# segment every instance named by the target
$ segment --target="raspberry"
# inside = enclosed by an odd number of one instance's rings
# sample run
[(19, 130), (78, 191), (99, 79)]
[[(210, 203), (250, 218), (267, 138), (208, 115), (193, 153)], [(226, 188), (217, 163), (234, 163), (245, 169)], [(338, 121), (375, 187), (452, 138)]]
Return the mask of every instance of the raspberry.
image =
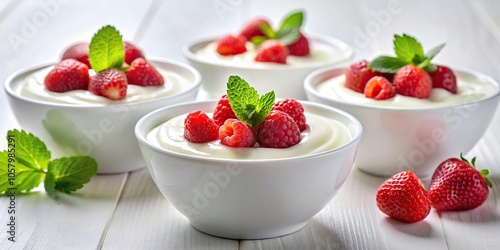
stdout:
[(227, 119), (224, 123), (219, 129), (219, 138), (222, 144), (233, 147), (250, 147), (254, 146), (257, 140), (256, 134), (252, 127), (245, 123), (237, 119)]
[(212, 141), (218, 139), (218, 127), (213, 120), (208, 117), (205, 112), (199, 111), (194, 111), (188, 114), (184, 122), (184, 138), (188, 141), (196, 143), (202, 143)]
[(367, 83), (365, 87), (364, 93), (366, 98), (372, 98), (376, 100), (383, 100), (388, 99), (394, 97), (396, 92), (394, 87), (385, 77), (379, 76), (375, 76), (370, 79)]
[(261, 147), (276, 148), (284, 148), (292, 146), (300, 142), (301, 139), (299, 127), (298, 126), (291, 116), (284, 112), (275, 110), (270, 112), (263, 122), (259, 125), (257, 133), (257, 141)]
[(213, 119), (215, 123), (219, 126), (223, 125), (226, 120), (232, 118), (237, 118), (229, 103), (228, 97), (225, 93), (219, 100), (216, 107), (213, 115)]
[(276, 110), (284, 112), (291, 116), (293, 119), (297, 124), (301, 132), (305, 130), (307, 128), (306, 123), (306, 118), (304, 114), (304, 109), (301, 103), (293, 99), (285, 99), (275, 103), (272, 109), (272, 110)]

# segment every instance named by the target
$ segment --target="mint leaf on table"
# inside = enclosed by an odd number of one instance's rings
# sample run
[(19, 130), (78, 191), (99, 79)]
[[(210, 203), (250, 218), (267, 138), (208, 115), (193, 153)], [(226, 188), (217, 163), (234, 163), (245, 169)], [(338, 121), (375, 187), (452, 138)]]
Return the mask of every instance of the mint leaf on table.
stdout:
[(112, 26), (108, 25), (100, 29), (92, 38), (89, 47), (89, 60), (92, 67), (94, 71), (99, 72), (106, 69), (111, 68), (121, 69), (124, 59), (124, 49), (123, 44), (122, 37), (117, 29)]
[(50, 162), (48, 167), (47, 172), (53, 175), (55, 186), (54, 185), (55, 190), (61, 191), (67, 193), (69, 193), (83, 187), (83, 184), (88, 183), (92, 177), (96, 174), (97, 170), (97, 162), (93, 158), (86, 156), (75, 156), (71, 157), (65, 157), (56, 159)]
[(15, 188), (17, 192), (29, 191), (39, 186), (43, 180), (46, 192), (51, 196), (55, 196), (55, 191), (60, 191), (69, 193), (80, 188), (92, 178), (97, 173), (97, 164), (95, 160), (88, 156), (79, 156), (62, 158), (51, 161), (51, 153), (47, 148), (44, 142), (34, 135), (21, 130), (9, 130), (7, 134), (7, 139), (9, 142), (9, 149), (0, 152), (0, 189), (0, 193), (4, 193), (11, 188)]
[(274, 90), (268, 93), (259, 98), (258, 92), (248, 84), (245, 80), (238, 76), (230, 76), (227, 85), (227, 92), (229, 103), (237, 118), (256, 129), (269, 113), (274, 105), (275, 97)]
[[(10, 187), (17, 188), (17, 191), (29, 191), (39, 185), (43, 180), (45, 174), (44, 171), (47, 167), (50, 160), (51, 154), (44, 142), (32, 134), (17, 130), (9, 130), (7, 137), (11, 137), (15, 138), (15, 162), (11, 163), (15, 166), (15, 185)], [(2, 162), (6, 161), (7, 161), (6, 154), (2, 153), (0, 161), (4, 167), (8, 165)], [(3, 178), (8, 176), (2, 173), (1, 173)], [(6, 190), (2, 189), (0, 191), (3, 192)], [(1, 184), (4, 181), (0, 181)]]

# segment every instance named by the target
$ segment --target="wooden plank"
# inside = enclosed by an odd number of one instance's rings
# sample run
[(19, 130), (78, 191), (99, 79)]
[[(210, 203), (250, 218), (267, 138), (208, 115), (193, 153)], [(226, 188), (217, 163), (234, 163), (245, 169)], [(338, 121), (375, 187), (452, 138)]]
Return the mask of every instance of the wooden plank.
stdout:
[(254, 241), (242, 241), (241, 249), (423, 249), (446, 249), (446, 242), (442, 233), (439, 218), (434, 211), (423, 221), (412, 224), (401, 223), (390, 219), (377, 209), (375, 199), (376, 191), (385, 179), (366, 174), (354, 168), (348, 179), (329, 205), (313, 218), (305, 228), (293, 234), (277, 238)]
[(126, 185), (112, 220), (103, 245), (103, 249), (238, 249), (238, 241), (218, 238), (201, 233), (190, 226), (186, 218), (181, 215), (162, 195), (157, 188), (146, 169), (144, 169), (131, 173)]
[(0, 225), (2, 225), (0, 232), (0, 249), (87, 249), (91, 248), (96, 249), (103, 234), (107, 229), (108, 222), (112, 215), (116, 205), (121, 188), (126, 180), (127, 174), (118, 174), (116, 175), (100, 175), (96, 176), (80, 190), (70, 195), (58, 193), (59, 199), (50, 198), (40, 187), (40, 191), (27, 194), (18, 194), (15, 198), (15, 222), (16, 226), (15, 243), (8, 240), (11, 235), (7, 233), (11, 215), (7, 212), (11, 205), (10, 200), (4, 196), (0, 200)]

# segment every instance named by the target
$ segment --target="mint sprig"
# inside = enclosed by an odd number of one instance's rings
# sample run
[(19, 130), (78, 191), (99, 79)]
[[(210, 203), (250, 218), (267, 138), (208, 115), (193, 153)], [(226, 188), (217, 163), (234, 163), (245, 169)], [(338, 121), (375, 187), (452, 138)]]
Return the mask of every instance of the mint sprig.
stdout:
[(280, 24), (279, 28), (275, 31), (272, 27), (265, 23), (261, 25), (260, 29), (266, 36), (259, 36), (253, 37), (251, 41), (254, 45), (258, 46), (265, 41), (270, 39), (274, 39), (279, 41), (286, 46), (292, 44), (298, 40), (300, 36), (300, 29), (303, 23), (304, 18), (304, 14), (301, 10), (290, 14), (284, 18)]
[(431, 60), (441, 51), (445, 44), (437, 46), (425, 53), (421, 44), (417, 39), (407, 34), (399, 35), (396, 34), (393, 41), (396, 57), (386, 56), (380, 56), (372, 60), (369, 66), (373, 70), (385, 73), (396, 73), (401, 68), (409, 64), (413, 64), (431, 73), (435, 70), (435, 65), (431, 64)]
[(258, 92), (245, 81), (245, 80), (238, 76), (230, 76), (227, 83), (227, 92), (229, 103), (237, 118), (255, 129), (263, 122), (265, 118), (270, 112), (274, 104), (275, 99), (275, 95), (274, 91), (269, 92), (259, 97)]
[(51, 160), (51, 153), (47, 148), (44, 142), (34, 135), (21, 130), (14, 129), (7, 132), (7, 141), (11, 137), (12, 145), (8, 150), (0, 151), (0, 164), (5, 167), (0, 167), (0, 193), (4, 193), (11, 188), (15, 188), (17, 192), (28, 192), (34, 188), (38, 187), (43, 180), (44, 186), (47, 193), (51, 196), (55, 196), (55, 191), (59, 191), (69, 193), (83, 187), (97, 172), (98, 167), (96, 161), (92, 158), (88, 156), (81, 156), (65, 157)]
[(118, 30), (114, 26), (108, 25), (101, 28), (92, 38), (89, 47), (89, 60), (92, 67), (94, 71), (99, 72), (106, 69), (111, 68), (121, 69), (124, 59), (124, 49), (122, 37)]

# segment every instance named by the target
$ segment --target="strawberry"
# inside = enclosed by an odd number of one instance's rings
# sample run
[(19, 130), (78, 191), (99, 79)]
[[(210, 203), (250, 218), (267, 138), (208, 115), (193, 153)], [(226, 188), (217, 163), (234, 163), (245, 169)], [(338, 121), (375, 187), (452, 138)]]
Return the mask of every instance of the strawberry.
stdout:
[(417, 222), (425, 219), (430, 212), (431, 206), (427, 193), (420, 179), (411, 171), (406, 171), (394, 175), (382, 184), (377, 191), (376, 200), (377, 205), (380, 210), (391, 218), (404, 222), (411, 223)]
[(294, 99), (283, 99), (274, 104), (272, 110), (275, 110), (284, 112), (291, 116), (298, 126), (300, 131), (304, 131), (307, 127), (306, 122), (306, 118), (304, 114), (304, 109), (301, 103)]
[(140, 49), (130, 42), (126, 41), (123, 41), (124, 49), (124, 62), (130, 65), (135, 59), (140, 58), (145, 58), (144, 54), (143, 53)]
[(308, 39), (301, 33), (300, 34), (298, 40), (291, 44), (287, 46), (289, 50), (289, 54), (295, 56), (306, 56), (310, 54), (310, 51)]
[(457, 84), (456, 77), (453, 71), (449, 68), (445, 66), (440, 65), (436, 65), (436, 69), (434, 72), (430, 73), (430, 76), (432, 80), (432, 87), (435, 88), (442, 88), (454, 94), (458, 93), (457, 92)]
[(219, 139), (221, 140), (221, 144), (233, 147), (253, 147), (257, 140), (256, 134), (252, 127), (245, 123), (237, 119), (227, 119), (224, 123), (219, 129)]
[(237, 118), (229, 103), (228, 97), (225, 93), (219, 100), (213, 114), (213, 119), (215, 123), (219, 126), (221, 126), (228, 119), (233, 118)]
[(204, 112), (198, 110), (193, 112), (189, 113), (184, 121), (184, 137), (187, 141), (197, 143), (202, 143), (212, 141), (218, 139), (218, 127), (213, 120), (208, 117)]
[(266, 19), (262, 18), (255, 18), (246, 23), (245, 25), (240, 32), (239, 35), (244, 37), (246, 40), (250, 41), (252, 37), (257, 36), (265, 36), (260, 27), (261, 27), (262, 24), (266, 24), (269, 25), (269, 23)]
[(367, 82), (373, 77), (382, 75), (382, 73), (374, 71), (368, 67), (369, 62), (365, 60), (361, 60), (350, 65), (350, 66), (345, 73), (345, 86), (350, 89), (360, 93), (364, 93), (364, 90)]
[(92, 68), (91, 67), (89, 60), (89, 43), (87, 42), (81, 42), (74, 44), (67, 48), (63, 53), (61, 60), (68, 59), (74, 59), (85, 64), (88, 68)]
[(378, 100), (383, 100), (388, 99), (394, 97), (396, 92), (394, 87), (389, 81), (387, 78), (380, 76), (375, 76), (370, 79), (367, 83), (365, 87), (364, 93), (366, 98), (372, 98)]
[(242, 36), (226, 35), (217, 41), (217, 51), (219, 54), (224, 56), (229, 55), (235, 55), (243, 53), (247, 51), (246, 46), (246, 41), (244, 37)]
[(262, 43), (260, 47), (258, 48), (256, 58), (255, 56), (255, 61), (262, 62), (271, 62), (283, 64), (286, 64), (286, 59), (289, 53), (287, 47), (283, 45), (283, 44), (276, 40), (267, 40), (263, 43)]
[(422, 69), (412, 64), (410, 64), (405, 66), (398, 70), (394, 76), (393, 83), (397, 94), (400, 94), (406, 96), (414, 97), (422, 99), (426, 99), (430, 96), (432, 88), (432, 81), (428, 73)]
[(164, 79), (162, 75), (157, 71), (155, 67), (148, 62), (143, 58), (137, 58), (131, 63), (130, 67), (126, 70), (126, 74), (129, 84), (132, 84), (142, 86), (164, 86)]
[(46, 88), (50, 91), (57, 92), (64, 92), (72, 90), (82, 89), (83, 90), (87, 89), (89, 82), (89, 74), (88, 72), (89, 68), (85, 64), (78, 61), (74, 59), (64, 59), (56, 65), (54, 67), (46, 76), (44, 80), (44, 84)]
[(276, 148), (286, 148), (294, 145), (300, 142), (301, 138), (300, 131), (298, 126), (291, 116), (284, 112), (275, 110), (270, 112), (266, 117), (262, 123), (258, 126), (257, 133), (257, 140), (261, 147)]
[(127, 91), (127, 78), (124, 72), (117, 69), (111, 68), (99, 72), (94, 76), (90, 80), (88, 91), (94, 94), (105, 97), (112, 100), (121, 100), (125, 98)]
[(455, 158), (451, 158), (446, 160), (439, 165), (432, 176), (429, 189), (429, 197), (433, 206), (437, 210), (467, 210), (475, 208), (484, 203), (489, 193), (488, 187), (492, 186), (491, 182), (485, 177), (490, 173), (486, 170), (477, 171), (475, 167), (475, 158), (472, 159), (471, 163), (460, 155), (461, 159)]

